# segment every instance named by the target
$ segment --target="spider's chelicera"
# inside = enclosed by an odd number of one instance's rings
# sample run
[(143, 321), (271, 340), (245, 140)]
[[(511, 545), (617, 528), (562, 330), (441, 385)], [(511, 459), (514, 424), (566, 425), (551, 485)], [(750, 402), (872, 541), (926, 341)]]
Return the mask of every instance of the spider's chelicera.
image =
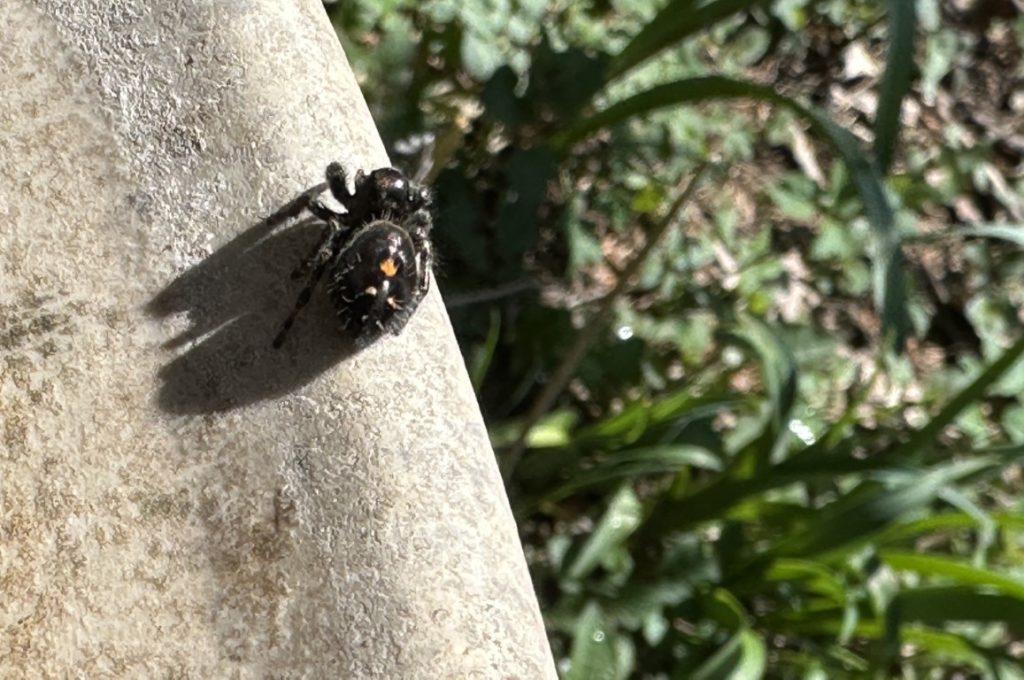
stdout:
[[(394, 168), (381, 168), (366, 174), (358, 170), (354, 179), (354, 191), (349, 192), (345, 170), (339, 163), (331, 163), (326, 170), (326, 184), (305, 193), (296, 207), (307, 210), (324, 222), (323, 232), (314, 250), (293, 273), (292, 278), (308, 277), (292, 312), (284, 322), (272, 346), (281, 347), (297, 315), (307, 303), (323, 275), (328, 274), (327, 289), (342, 325), (358, 348), (365, 347), (386, 333), (399, 334), (429, 289), (432, 253), (429, 237), (432, 221), (429, 209), (431, 193)], [(319, 199), (325, 187), (346, 210), (338, 213)]]

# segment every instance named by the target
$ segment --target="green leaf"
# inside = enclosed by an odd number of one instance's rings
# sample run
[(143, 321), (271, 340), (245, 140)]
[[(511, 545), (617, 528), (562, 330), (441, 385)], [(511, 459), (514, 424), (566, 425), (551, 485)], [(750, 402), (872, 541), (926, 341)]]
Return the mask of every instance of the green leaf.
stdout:
[(944, 486), (958, 481), (990, 465), (992, 461), (987, 459), (956, 462), (941, 466), (893, 487), (887, 487), (876, 483), (866, 482), (819, 512), (813, 523), (800, 533), (782, 540), (769, 553), (778, 557), (789, 556), (804, 557), (826, 553), (856, 545), (869, 538), (906, 513), (923, 507), (932, 501)]
[(723, 408), (736, 403), (736, 399), (717, 396), (696, 396), (692, 387), (686, 387), (661, 397), (655, 401), (639, 400), (628, 405), (620, 412), (579, 430), (575, 435), (574, 444), (581, 447), (609, 448), (622, 447), (635, 443), (649, 431), (659, 425), (671, 422), (677, 426), (713, 415)]
[(618, 451), (601, 460), (588, 469), (574, 474), (571, 480), (543, 496), (542, 501), (553, 502), (587, 489), (621, 479), (634, 479), (648, 475), (671, 473), (692, 467), (717, 471), (722, 470), (722, 464), (718, 457), (702, 447), (682, 444), (643, 447)]
[(607, 510), (566, 571), (566, 578), (577, 580), (584, 578), (600, 564), (611, 556), (612, 552), (618, 550), (626, 540), (640, 524), (641, 510), (640, 502), (630, 487), (623, 487), (612, 499)]
[(898, 626), (910, 622), (917, 622), (932, 626), (940, 627), (955, 621), (968, 621), (988, 623), (1004, 623), (1017, 633), (1024, 632), (1024, 603), (1018, 598), (1005, 595), (989, 593), (967, 586), (941, 586), (919, 588), (902, 591), (891, 602), (886, 613), (886, 627), (891, 637)]
[(616, 655), (608, 634), (607, 626), (600, 608), (596, 603), (590, 603), (583, 611), (578, 618), (573, 639), (570, 667), (563, 680), (613, 680), (616, 676)]
[(957, 230), (956, 234), (964, 236), (974, 236), (982, 238), (991, 238), (1003, 240), (1014, 243), (1024, 248), (1024, 224), (1014, 224), (1008, 223), (1002, 224), (992, 223), (994, 224), (977, 225), (971, 226), (963, 229)]
[(797, 388), (797, 368), (792, 352), (782, 339), (770, 326), (755, 318), (745, 314), (740, 316), (739, 329), (733, 334), (758, 353), (763, 378), (772, 407), (770, 425), (754, 450), (757, 457), (753, 470), (763, 470), (774, 460), (778, 458), (788, 439), (788, 426)]
[(460, 52), (462, 62), (468, 73), (478, 80), (483, 82), (490, 78), (500, 65), (501, 53), (493, 48), (492, 41), (489, 36), (478, 33), (473, 30), (466, 30), (463, 35)]
[(836, 577), (836, 572), (826, 565), (808, 560), (790, 559), (779, 559), (774, 562), (765, 577), (769, 581), (785, 581), (801, 583), (805, 588), (830, 598), (838, 605), (844, 605), (848, 599), (845, 584)]
[(818, 207), (815, 203), (815, 193), (816, 189), (811, 181), (803, 175), (790, 176), (784, 177), (781, 181), (766, 188), (766, 192), (782, 213), (793, 220), (800, 222), (810, 222), (816, 218), (820, 212)]
[(677, 605), (693, 595), (693, 587), (680, 579), (675, 581), (641, 582), (633, 582), (602, 603), (607, 618), (626, 628), (634, 630), (649, 624), (652, 616), (660, 616), (664, 608)]
[(701, 607), (704, 615), (726, 630), (733, 631), (738, 631), (750, 625), (750, 617), (736, 596), (728, 590), (721, 588), (716, 588), (701, 598)]
[[(915, 626), (903, 626), (900, 631), (900, 635), (905, 642), (917, 646), (941, 662), (965, 664), (971, 665), (984, 673), (991, 669), (991, 663), (984, 654), (980, 652), (978, 646), (966, 636)], [(1011, 680), (1007, 677), (1000, 677), (1000, 680)]]
[[(604, 256), (600, 242), (588, 228), (578, 219), (571, 219), (565, 223), (565, 238), (569, 251), (569, 270), (572, 275), (576, 275), (590, 266), (604, 262)], [(576, 196), (572, 201), (578, 205), (582, 203), (582, 197)]]
[(710, 658), (693, 673), (686, 676), (692, 680), (755, 680), (763, 677), (766, 666), (766, 650), (764, 642), (756, 633), (745, 628), (734, 636)]
[(946, 577), (964, 585), (993, 588), (1024, 601), (1024, 581), (1006, 576), (993, 570), (976, 567), (954, 558), (895, 551), (882, 551), (879, 556), (881, 560), (896, 569), (911, 571), (926, 575)]
[[(869, 473), (880, 478), (891, 476), (889, 488), (913, 487), (916, 479), (910, 478), (904, 467), (908, 462), (909, 453), (889, 452), (862, 459), (851, 457), (848, 453), (856, 441), (847, 437), (832, 448), (820, 441), (772, 468), (768, 473), (752, 479), (722, 478), (688, 496), (678, 499), (664, 498), (652, 508), (637, 541), (652, 540), (671, 530), (685, 528), (713, 518), (726, 516), (729, 510), (745, 499), (775, 489), (798, 483), (804, 483), (820, 480), (828, 481), (838, 476), (857, 473)], [(998, 470), (1021, 456), (1021, 446), (994, 447), (976, 452), (974, 472)], [(888, 539), (898, 529), (892, 528), (884, 533)], [(1006, 521), (997, 516), (997, 521)]]
[(562, 446), (568, 444), (571, 440), (570, 432), (578, 417), (574, 411), (568, 410), (560, 410), (551, 413), (541, 419), (530, 430), (526, 438), (527, 443), (530, 448), (542, 448)]
[[(877, 539), (879, 545), (884, 545), (907, 541), (907, 540), (924, 534), (954, 529), (977, 530), (982, 528), (977, 517), (963, 512), (944, 512), (893, 526), (880, 535)], [(997, 513), (988, 515), (997, 528), (1005, 530), (1024, 530), (1024, 517), (1014, 514)]]
[(914, 65), (914, 39), (916, 19), (915, 2), (904, 0), (887, 0), (889, 31), (889, 41), (885, 71), (879, 89), (879, 99), (875, 122), (875, 155), (880, 172), (884, 174), (889, 170), (897, 143), (902, 102), (910, 88)]
[(467, 362), (467, 367), (475, 392), (479, 391), (492, 361), (500, 335), (501, 323), (501, 316), (499, 308), (495, 307), (490, 310), (489, 319), (488, 333), (483, 343), (472, 348), (470, 356)]

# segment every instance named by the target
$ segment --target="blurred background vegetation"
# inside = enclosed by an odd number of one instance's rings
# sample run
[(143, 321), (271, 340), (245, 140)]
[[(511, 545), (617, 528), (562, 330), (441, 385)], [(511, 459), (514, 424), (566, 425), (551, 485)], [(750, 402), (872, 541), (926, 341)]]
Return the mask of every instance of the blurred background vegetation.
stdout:
[(347, 0), (326, 5), (395, 163), (431, 182), (437, 191), (437, 275), (506, 477), (560, 673), (565, 678), (1024, 678), (1024, 477), (1024, 333), (1024, 2), (1017, 0)]

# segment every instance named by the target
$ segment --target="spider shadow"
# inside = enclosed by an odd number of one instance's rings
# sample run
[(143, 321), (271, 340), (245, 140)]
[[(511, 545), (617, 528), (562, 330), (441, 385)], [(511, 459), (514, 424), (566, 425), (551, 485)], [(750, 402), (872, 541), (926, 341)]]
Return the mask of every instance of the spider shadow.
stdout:
[(292, 281), (289, 274), (320, 238), (323, 223), (307, 218), (279, 231), (274, 229), (301, 212), (300, 200), (316, 187), (268, 218), (254, 225), (176, 279), (150, 301), (146, 309), (151, 316), (162, 317), (185, 312), (192, 327), (164, 344), (164, 350), (188, 348), (161, 368), (158, 404), (164, 410), (177, 415), (222, 412), (292, 392), (357, 351), (354, 344), (340, 333), (334, 312), (319, 289), (296, 320), (282, 348), (276, 350), (271, 345), (284, 319), (289, 315), (305, 280)]

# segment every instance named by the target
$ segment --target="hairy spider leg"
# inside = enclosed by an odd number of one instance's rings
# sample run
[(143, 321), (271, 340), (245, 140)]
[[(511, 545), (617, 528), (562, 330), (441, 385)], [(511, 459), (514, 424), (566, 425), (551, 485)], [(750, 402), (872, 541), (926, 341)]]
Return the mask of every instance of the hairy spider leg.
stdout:
[(404, 221), (403, 226), (414, 242), (417, 260), (417, 289), (420, 296), (424, 296), (429, 290), (430, 282), (430, 273), (433, 262), (433, 253), (429, 238), (429, 232), (432, 226), (430, 214), (423, 210), (419, 210), (412, 214)]
[(339, 229), (338, 224), (332, 220), (324, 223), (321, 233), (316, 243), (310, 252), (299, 264), (292, 272), (290, 278), (293, 280), (308, 276), (313, 269), (321, 264), (321, 259), (329, 257), (331, 240), (335, 231)]
[(346, 241), (354, 233), (351, 228), (342, 225), (335, 219), (328, 222), (323, 237), (311, 255), (304, 260), (293, 275), (295, 279), (302, 274), (295, 274), (301, 270), (306, 271), (312, 270), (305, 286), (298, 296), (294, 308), (289, 316), (283, 323), (272, 344), (275, 349), (279, 349), (283, 344), (287, 334), (301, 310), (307, 305), (316, 287), (323, 275), (333, 256), (344, 246)]
[(307, 202), (306, 208), (316, 217), (325, 223), (319, 239), (310, 254), (300, 262), (291, 275), (292, 280), (307, 276), (314, 266), (318, 265), (321, 257), (327, 257), (330, 252), (329, 248), (333, 234), (339, 230), (344, 231), (349, 229), (344, 220), (344, 215), (336, 213), (320, 202), (316, 197)]
[(316, 185), (304, 191), (295, 198), (280, 208), (274, 213), (263, 220), (263, 224), (270, 226), (275, 226), (291, 218), (297, 217), (304, 210), (309, 209), (312, 202), (327, 189), (329, 185), (325, 182)]
[(334, 211), (328, 207), (321, 201), (319, 197), (314, 197), (308, 203), (306, 207), (315, 217), (329, 224), (337, 222), (341, 222), (343, 215)]

